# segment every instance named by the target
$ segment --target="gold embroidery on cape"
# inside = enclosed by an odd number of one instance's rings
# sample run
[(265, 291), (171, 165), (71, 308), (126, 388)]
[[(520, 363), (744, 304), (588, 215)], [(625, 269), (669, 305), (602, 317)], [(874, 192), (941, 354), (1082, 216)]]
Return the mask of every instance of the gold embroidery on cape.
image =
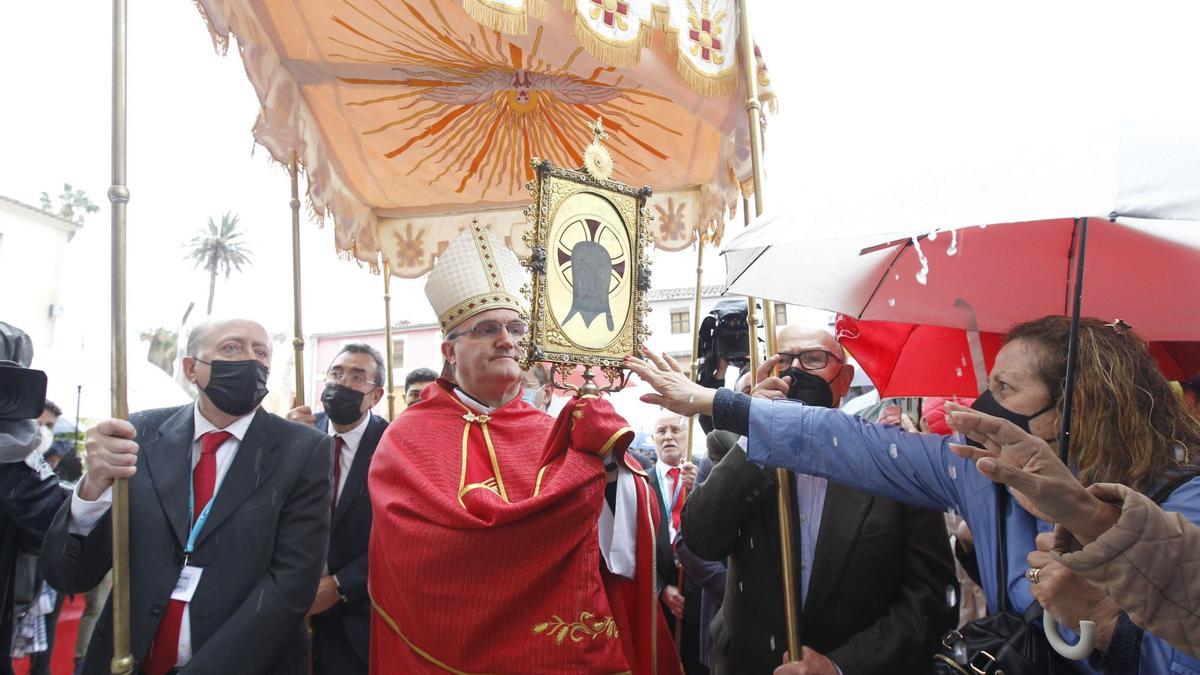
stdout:
[(378, 603), (370, 592), (368, 587), (368, 593), (372, 607), (376, 613), (380, 616), (391, 630), (404, 641), (406, 645), (418, 655), (437, 667), (456, 675), (472, 675), (464, 671), (458, 670), (442, 662), (411, 642), (408, 637), (403, 634), (394, 620)]
[(622, 427), (609, 438), (601, 448), (598, 453), (598, 456), (603, 457), (607, 456), (611, 451), (614, 445), (627, 433), (633, 433), (632, 429), (628, 427)]
[(460, 489), (459, 496), (460, 502), (467, 493), (475, 489), (487, 489), (499, 496), (501, 496), (494, 478), (491, 478), (481, 483), (474, 483), (466, 485)]
[(459, 485), (458, 500), (461, 506), (466, 509), (465, 504), (462, 499), (465, 489), (465, 484), (467, 468), (468, 447), (470, 423), (464, 425), (462, 441), (460, 479)]
[(543, 634), (554, 639), (556, 645), (561, 645), (567, 639), (577, 643), (587, 638), (594, 640), (602, 636), (611, 639), (619, 637), (617, 626), (613, 616), (600, 617), (586, 610), (581, 612), (578, 619), (572, 622), (568, 622), (557, 615), (553, 616), (550, 621), (536, 624), (531, 629), (533, 634)]
[[(451, 392), (447, 392), (448, 398), (464, 410), (463, 418), (466, 422), (463, 430), (461, 460), (458, 500), (461, 506), (466, 509), (463, 497), (467, 492), (477, 488), (485, 488), (491, 490), (497, 494), (507, 503), (511, 503), (507, 495), (494, 447), (487, 429), (487, 424), (490, 420), (490, 416), (476, 413), (465, 405)], [(467, 460), (469, 449), (469, 435), (472, 423), (478, 423), (482, 432), (495, 477), (487, 479), (482, 483), (466, 484)]]

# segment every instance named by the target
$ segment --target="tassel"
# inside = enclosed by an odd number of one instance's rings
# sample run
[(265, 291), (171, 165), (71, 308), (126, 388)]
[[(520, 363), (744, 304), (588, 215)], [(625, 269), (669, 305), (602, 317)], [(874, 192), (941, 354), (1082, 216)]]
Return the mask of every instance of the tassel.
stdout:
[(736, 60), (731, 58), (729, 66), (723, 74), (713, 75), (701, 71), (690, 61), (684, 53), (677, 53), (677, 69), (681, 78), (695, 91), (703, 96), (711, 98), (722, 98), (733, 94), (737, 89), (739, 82)]
[[(481, 25), (503, 34), (512, 35), (524, 35), (528, 31), (526, 9), (504, 8), (490, 3), (485, 0), (463, 0), (463, 9), (465, 13)], [(544, 16), (546, 6), (544, 0), (537, 0)]]
[(591, 29), (583, 15), (576, 14), (575, 28), (574, 33), (579, 44), (591, 55), (604, 64), (620, 68), (630, 68), (639, 64), (642, 45), (642, 40), (637, 38), (626, 44), (611, 42), (595, 34)]

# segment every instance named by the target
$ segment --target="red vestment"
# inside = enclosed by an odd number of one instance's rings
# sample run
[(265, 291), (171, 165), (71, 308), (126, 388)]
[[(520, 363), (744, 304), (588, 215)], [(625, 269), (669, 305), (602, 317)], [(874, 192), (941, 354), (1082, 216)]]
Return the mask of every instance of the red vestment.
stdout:
[(468, 673), (654, 673), (675, 675), (682, 672), (654, 594), (654, 534), (658, 511), (643, 477), (638, 479), (638, 518), (636, 574), (632, 581), (606, 573), (599, 549), (597, 519), (604, 501), (605, 477), (602, 455), (615, 451), (622, 454), (634, 435), (604, 400), (572, 401), (555, 421), (518, 398), (485, 415), (466, 406), (445, 382), (439, 381), (430, 396), (406, 410), (389, 426), (373, 458), (368, 481), (374, 516), (370, 545), (370, 590), (372, 601), (371, 669), (373, 673), (463, 672)]

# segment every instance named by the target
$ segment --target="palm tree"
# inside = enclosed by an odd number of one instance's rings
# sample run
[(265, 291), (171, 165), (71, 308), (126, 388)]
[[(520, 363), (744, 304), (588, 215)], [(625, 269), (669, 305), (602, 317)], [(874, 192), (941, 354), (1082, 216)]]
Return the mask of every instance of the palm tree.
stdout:
[(42, 191), (40, 198), (42, 210), (53, 214), (76, 223), (82, 225), (86, 214), (98, 212), (99, 207), (92, 202), (84, 190), (75, 190), (71, 184), (64, 183), (63, 192), (58, 196), (59, 206), (55, 208), (48, 193)]
[(216, 225), (210, 215), (206, 229), (201, 229), (186, 245), (189, 250), (188, 257), (194, 261), (197, 269), (203, 268), (210, 274), (210, 281), (207, 308), (207, 315), (212, 314), (216, 278), (220, 271), (227, 280), (233, 271), (241, 271), (242, 266), (251, 263), (252, 253), (242, 240), (243, 232), (238, 230), (239, 217), (226, 211), (221, 217), (220, 226)]

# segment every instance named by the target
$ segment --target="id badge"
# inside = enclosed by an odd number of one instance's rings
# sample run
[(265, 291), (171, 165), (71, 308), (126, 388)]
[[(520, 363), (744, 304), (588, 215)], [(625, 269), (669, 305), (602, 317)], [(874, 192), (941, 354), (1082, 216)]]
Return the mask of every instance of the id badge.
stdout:
[(202, 568), (188, 565), (184, 567), (181, 572), (171, 596), (171, 599), (189, 603), (198, 587), (202, 572)]

